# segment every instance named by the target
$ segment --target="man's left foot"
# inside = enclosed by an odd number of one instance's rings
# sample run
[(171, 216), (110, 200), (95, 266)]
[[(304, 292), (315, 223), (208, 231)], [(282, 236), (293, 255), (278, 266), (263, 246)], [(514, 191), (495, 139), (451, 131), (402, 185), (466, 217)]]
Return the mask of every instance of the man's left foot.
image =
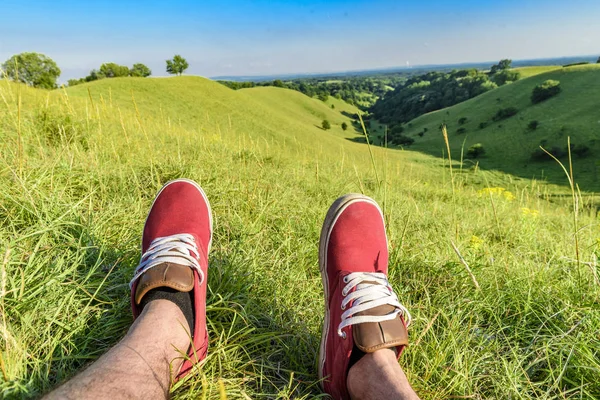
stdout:
[(387, 279), (388, 265), (388, 247), (382, 211), (374, 200), (361, 194), (348, 194), (336, 200), (327, 213), (320, 236), (319, 263), (323, 282), (325, 299), (325, 314), (318, 368), (323, 390), (337, 400), (350, 398), (347, 386), (348, 370), (365, 354), (388, 348), (395, 349), (397, 356), (408, 343), (407, 327), (411, 318), (409, 312), (399, 301)]
[[(192, 342), (182, 366), (175, 379), (180, 379), (189, 373), (194, 365), (206, 357), (208, 346), (208, 337), (206, 323), (206, 303), (208, 258), (212, 237), (212, 219), (210, 205), (205, 194), (199, 185), (190, 180), (179, 179), (166, 183), (156, 197), (147, 217), (142, 238), (142, 256), (131, 283), (131, 302), (134, 318), (138, 317), (149, 298), (162, 298), (172, 301), (180, 307), (188, 320), (193, 337)], [(187, 298), (184, 293), (192, 298)]]

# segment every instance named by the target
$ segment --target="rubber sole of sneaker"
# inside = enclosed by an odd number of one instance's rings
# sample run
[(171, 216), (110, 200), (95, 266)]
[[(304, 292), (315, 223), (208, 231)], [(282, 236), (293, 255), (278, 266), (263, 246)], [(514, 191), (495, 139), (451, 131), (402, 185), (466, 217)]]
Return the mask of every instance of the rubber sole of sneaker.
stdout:
[(337, 220), (344, 210), (352, 204), (359, 202), (367, 202), (374, 205), (378, 210), (383, 218), (383, 214), (377, 202), (369, 197), (361, 194), (351, 193), (343, 196), (334, 201), (327, 213), (321, 230), (319, 244), (319, 264), (322, 280), (324, 292), (324, 299), (325, 317), (323, 326), (321, 342), (319, 354), (318, 369), (319, 378), (321, 381), (321, 386), (324, 390), (323, 372), (326, 352), (326, 341), (329, 331), (329, 297), (328, 288), (329, 290), (327, 271), (327, 254), (330, 235)]

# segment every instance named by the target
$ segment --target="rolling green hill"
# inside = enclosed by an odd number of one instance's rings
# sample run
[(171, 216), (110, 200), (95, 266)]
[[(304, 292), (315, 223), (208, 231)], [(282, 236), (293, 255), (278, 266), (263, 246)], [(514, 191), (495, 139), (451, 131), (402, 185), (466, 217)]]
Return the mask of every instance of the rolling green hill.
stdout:
[[(427, 114), (413, 120), (405, 126), (405, 134), (415, 139), (412, 149), (438, 156), (445, 152), (445, 145), (438, 126), (443, 123), (447, 124), (452, 154), (455, 159), (460, 159), (462, 149), (467, 159), (466, 150), (475, 143), (482, 143), (485, 149), (485, 156), (467, 161), (468, 166), (478, 163), (481, 168), (502, 171), (525, 178), (545, 179), (556, 184), (567, 184), (566, 178), (560, 167), (553, 161), (533, 161), (532, 155), (541, 145), (548, 149), (556, 148), (566, 153), (567, 137), (571, 137), (571, 144), (589, 147), (589, 154), (582, 158), (574, 156), (574, 168), (576, 180), (584, 190), (599, 191), (600, 183), (596, 162), (600, 154), (600, 65), (585, 65), (560, 69), (539, 74), (496, 89), (449, 108)], [(561, 81), (562, 92), (557, 96), (538, 104), (533, 105), (530, 100), (532, 88), (548, 79)], [(519, 110), (517, 114), (504, 120), (493, 121), (498, 110), (514, 106)], [(537, 130), (529, 129), (531, 121), (538, 121)], [(460, 118), (466, 118), (464, 125), (459, 123)], [(566, 156), (561, 156), (562, 161), (566, 161)]]
[[(176, 384), (171, 393), (174, 399), (293, 399), (321, 398), (316, 365), (324, 307), (318, 264), (318, 237), (327, 208), (336, 197), (348, 192), (363, 192), (377, 199), (383, 207), (390, 244), (390, 282), (415, 319), (409, 330), (411, 344), (399, 361), (422, 399), (475, 398), (599, 398), (600, 286), (596, 257), (600, 252), (596, 212), (587, 198), (580, 199), (575, 226), (572, 207), (545, 200), (562, 188), (493, 171), (449, 169), (445, 159), (398, 149), (371, 148), (353, 141), (360, 133), (340, 130), (353, 108), (333, 100), (328, 104), (285, 89), (263, 88), (235, 91), (202, 78), (182, 77), (165, 79), (107, 79), (49, 93), (0, 80), (0, 192), (0, 399), (36, 398), (77, 373), (122, 338), (131, 324), (128, 282), (139, 260), (142, 224), (157, 190), (168, 180), (184, 176), (199, 181), (212, 203), (215, 228), (208, 279), (209, 354), (201, 369)], [(581, 74), (563, 73), (564, 93), (540, 106), (552, 111), (552, 104), (571, 98), (576, 82), (581, 98), (593, 103), (585, 89), (593, 70), (581, 70)], [(479, 116), (487, 118), (496, 96), (485, 95), (447, 117), (468, 116), (469, 138)], [(413, 122), (431, 127), (419, 145), (438, 155), (437, 113)], [(514, 99), (524, 115), (535, 111), (543, 126), (549, 123), (512, 90), (531, 83), (524, 80), (504, 88), (502, 104)], [(319, 128), (324, 117), (334, 125), (328, 132)], [(453, 149), (457, 151), (457, 136), (452, 132)]]

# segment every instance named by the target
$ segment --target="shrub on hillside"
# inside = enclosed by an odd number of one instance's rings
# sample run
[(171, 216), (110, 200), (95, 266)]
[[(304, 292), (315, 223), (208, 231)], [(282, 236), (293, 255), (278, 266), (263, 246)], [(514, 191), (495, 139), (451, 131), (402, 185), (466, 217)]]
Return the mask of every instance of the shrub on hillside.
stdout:
[(133, 66), (129, 71), (129, 75), (133, 77), (147, 77), (151, 75), (151, 71), (150, 68), (145, 65), (140, 63), (137, 63), (133, 65)]
[(466, 128), (462, 127), (458, 129), (457, 130), (457, 134), (464, 134), (466, 132)]
[(539, 122), (536, 120), (531, 120), (528, 125), (528, 129), (532, 131), (537, 129), (538, 125), (539, 127)]
[(488, 123), (486, 122), (481, 122), (478, 127), (480, 128), (478, 129), (485, 129), (488, 125)]
[(591, 150), (589, 146), (581, 144), (573, 146), (572, 147), (571, 152), (579, 158), (583, 158), (589, 156), (591, 152)]
[(426, 126), (424, 129), (423, 127), (423, 131), (425, 134), (428, 130), (428, 129)]
[(493, 118), (494, 121), (498, 121), (506, 119), (511, 117), (517, 114), (518, 113), (518, 109), (514, 107), (506, 107), (508, 108), (503, 108), (498, 110), (496, 114)]
[(419, 132), (418, 135), (419, 137), (423, 137), (425, 132), (423, 131)]
[[(536, 148), (531, 154), (531, 159), (535, 161), (549, 161), (554, 159), (543, 150), (540, 148)], [(554, 146), (547, 151), (553, 155), (553, 156), (558, 158), (565, 155), (565, 151), (558, 147)]]
[(536, 104), (559, 94), (561, 90), (560, 82), (555, 80), (545, 80), (542, 84), (535, 86), (532, 92), (531, 98), (532, 104)]
[(346, 131), (348, 127), (348, 124), (345, 122), (344, 121), (341, 125), (342, 130)]
[(478, 143), (473, 145), (467, 150), (467, 154), (468, 156), (473, 158), (477, 158), (482, 155), (485, 154), (485, 150), (483, 145), (480, 143)]
[(516, 81), (520, 78), (520, 73), (516, 71), (504, 70), (500, 72), (499, 72), (492, 76), (492, 78), (493, 82), (500, 86)]
[(468, 118), (466, 117), (462, 117), (458, 120), (458, 124), (460, 125), (464, 125), (468, 120)]
[(331, 128), (331, 125), (329, 121), (325, 119), (326, 120), (323, 120), (321, 125), (324, 130), (327, 130)]
[(414, 139), (410, 137), (403, 135), (394, 136), (391, 140), (392, 143), (397, 145), (408, 146), (412, 145), (414, 143)]
[(404, 131), (404, 130), (403, 126), (399, 125), (395, 125), (389, 130), (390, 135), (394, 136), (402, 134)]

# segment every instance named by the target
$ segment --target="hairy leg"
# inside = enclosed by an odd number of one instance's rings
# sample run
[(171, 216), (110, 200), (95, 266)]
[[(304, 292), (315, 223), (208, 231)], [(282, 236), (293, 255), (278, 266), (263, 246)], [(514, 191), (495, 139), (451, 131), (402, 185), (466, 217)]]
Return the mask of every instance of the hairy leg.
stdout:
[(183, 361), (182, 354), (185, 354), (190, 344), (188, 324), (180, 308), (169, 300), (154, 300), (147, 305), (121, 341), (84, 371), (45, 397), (45, 399), (93, 399), (104, 398), (113, 400), (122, 399), (153, 399), (168, 398), (171, 379), (178, 373)]
[(347, 380), (347, 385), (351, 398), (356, 400), (375, 399), (398, 400), (418, 400), (419, 398), (410, 385), (405, 374), (399, 365), (397, 360), (395, 351), (391, 349), (383, 349), (365, 355), (349, 369)]

